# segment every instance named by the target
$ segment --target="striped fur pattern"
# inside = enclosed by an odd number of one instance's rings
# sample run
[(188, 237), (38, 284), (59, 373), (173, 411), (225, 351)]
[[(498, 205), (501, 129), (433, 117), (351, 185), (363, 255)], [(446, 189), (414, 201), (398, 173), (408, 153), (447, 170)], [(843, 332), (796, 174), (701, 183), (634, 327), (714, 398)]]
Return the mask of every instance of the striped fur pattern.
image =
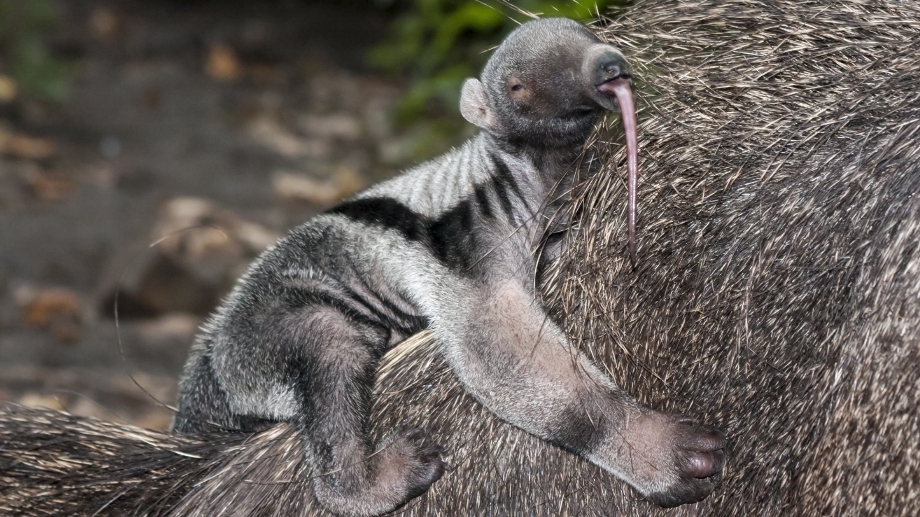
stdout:
[(559, 238), (569, 226), (560, 209), (573, 186), (574, 165), (603, 112), (620, 108), (634, 129), (628, 66), (619, 52), (570, 19), (543, 19), (520, 26), (493, 54), (479, 79), (468, 79), (462, 91), (461, 113), (484, 131), (460, 148), (353, 197), (291, 232), (256, 261), (200, 335), (187, 365), (174, 429), (179, 432), (256, 431), (281, 421), (297, 424), (310, 465), (315, 495), (322, 506), (339, 515), (380, 515), (425, 492), (444, 472), (441, 447), (422, 428), (399, 426), (375, 443), (368, 436), (372, 384), (380, 358), (396, 344), (426, 327), (433, 331), (439, 351), (469, 393), (500, 418), (536, 436), (577, 453), (627, 481), (649, 499), (666, 506), (698, 501), (716, 488), (725, 459), (723, 434), (688, 417), (655, 412), (638, 404), (569, 344), (561, 328), (547, 316), (536, 287), (546, 262), (558, 253)]

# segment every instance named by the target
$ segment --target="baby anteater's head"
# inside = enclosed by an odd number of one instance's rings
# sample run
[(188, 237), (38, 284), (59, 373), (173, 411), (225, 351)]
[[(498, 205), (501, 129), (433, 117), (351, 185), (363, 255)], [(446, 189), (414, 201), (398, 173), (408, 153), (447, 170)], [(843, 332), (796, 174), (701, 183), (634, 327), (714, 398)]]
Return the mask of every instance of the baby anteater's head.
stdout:
[(465, 81), (461, 94), (460, 110), (465, 118), (502, 141), (517, 147), (560, 152), (561, 157), (581, 149), (601, 113), (606, 110), (621, 110), (627, 150), (628, 190), (628, 225), (630, 257), (635, 264), (635, 229), (637, 164), (638, 160), (636, 119), (630, 83), (630, 69), (621, 53), (614, 47), (601, 41), (591, 32), (577, 22), (562, 18), (548, 18), (528, 22), (512, 32), (496, 50), (487, 63), (479, 80), (471, 78)]
[(602, 110), (616, 110), (619, 106), (611, 84), (618, 82), (628, 86), (629, 68), (622, 54), (614, 47), (604, 43), (579, 23), (565, 18), (548, 18), (528, 22), (511, 33), (489, 59), (479, 79), (467, 79), (462, 91), (461, 111), (466, 119), (502, 140), (529, 145), (552, 147), (583, 144)]

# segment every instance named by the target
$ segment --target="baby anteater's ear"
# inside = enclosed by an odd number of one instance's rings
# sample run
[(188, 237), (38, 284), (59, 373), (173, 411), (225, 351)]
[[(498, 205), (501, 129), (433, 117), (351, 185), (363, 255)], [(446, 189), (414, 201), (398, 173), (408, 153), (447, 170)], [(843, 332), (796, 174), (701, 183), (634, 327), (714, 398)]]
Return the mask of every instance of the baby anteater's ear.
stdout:
[(461, 92), (460, 107), (460, 111), (463, 117), (471, 123), (483, 129), (494, 131), (498, 129), (496, 123), (495, 116), (489, 106), (487, 95), (481, 82), (474, 78), (468, 78), (464, 83)]

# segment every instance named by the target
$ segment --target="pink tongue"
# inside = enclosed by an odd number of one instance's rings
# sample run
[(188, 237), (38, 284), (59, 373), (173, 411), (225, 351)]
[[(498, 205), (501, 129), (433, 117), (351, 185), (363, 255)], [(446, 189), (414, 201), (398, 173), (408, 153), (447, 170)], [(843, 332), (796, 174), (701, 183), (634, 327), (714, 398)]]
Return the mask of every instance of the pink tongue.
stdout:
[(620, 108), (626, 139), (627, 153), (628, 191), (627, 217), (629, 255), (633, 266), (636, 262), (636, 239), (635, 232), (636, 210), (636, 197), (638, 166), (637, 124), (634, 104), (631, 90), (628, 81), (624, 79), (615, 79), (598, 86), (598, 90), (608, 94), (613, 93), (617, 100)]

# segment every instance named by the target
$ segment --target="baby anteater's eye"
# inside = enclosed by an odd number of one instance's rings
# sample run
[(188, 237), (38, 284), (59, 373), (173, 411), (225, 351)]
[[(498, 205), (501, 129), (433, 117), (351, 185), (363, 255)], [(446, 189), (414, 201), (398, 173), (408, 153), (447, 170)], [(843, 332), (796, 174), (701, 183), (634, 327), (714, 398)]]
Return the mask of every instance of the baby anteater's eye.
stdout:
[(511, 92), (519, 92), (525, 89), (523, 82), (517, 74), (512, 74), (506, 81), (506, 85)]
[(531, 104), (532, 100), (531, 98), (533, 93), (518, 76), (512, 76), (507, 79), (506, 86), (506, 95), (513, 104), (521, 108), (527, 107)]

